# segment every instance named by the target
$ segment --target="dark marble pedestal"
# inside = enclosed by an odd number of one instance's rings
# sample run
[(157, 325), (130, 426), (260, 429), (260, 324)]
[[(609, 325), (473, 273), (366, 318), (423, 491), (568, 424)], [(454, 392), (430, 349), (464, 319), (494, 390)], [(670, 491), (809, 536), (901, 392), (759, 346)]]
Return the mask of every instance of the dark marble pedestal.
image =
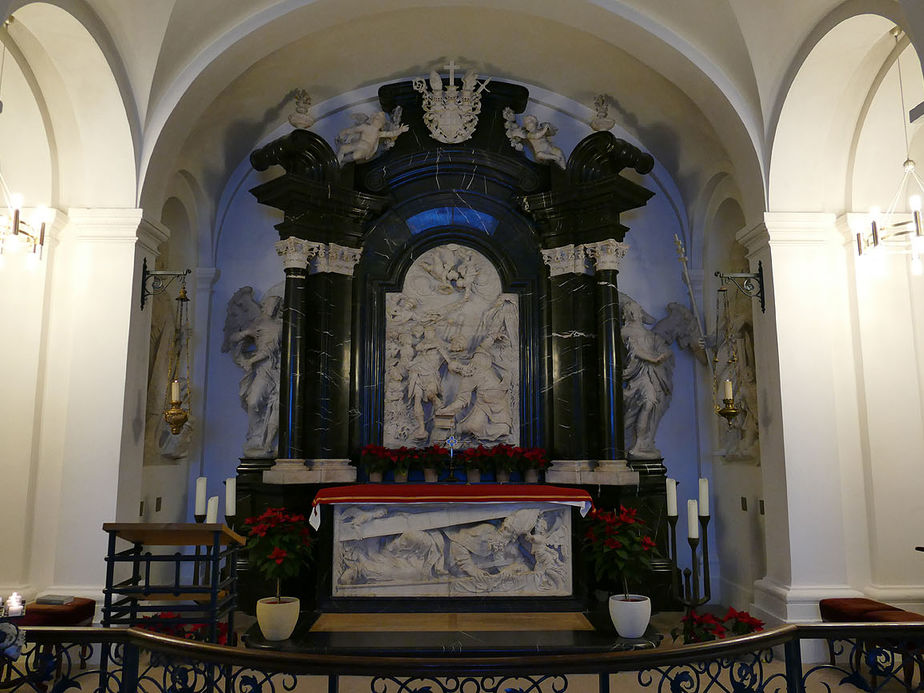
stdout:
[(594, 630), (544, 630), (488, 631), (466, 630), (425, 631), (387, 630), (387, 614), (382, 614), (383, 622), (382, 629), (373, 631), (311, 631), (319, 614), (303, 613), (292, 637), (282, 641), (268, 641), (264, 639), (258, 625), (254, 624), (243, 636), (245, 645), (250, 648), (309, 654), (328, 654), (348, 656), (407, 656), (422, 657), (455, 654), (462, 656), (504, 656), (534, 654), (588, 654), (658, 648), (664, 637), (650, 625), (643, 638), (631, 639), (618, 637), (608, 617), (604, 620), (602, 614), (584, 613)]

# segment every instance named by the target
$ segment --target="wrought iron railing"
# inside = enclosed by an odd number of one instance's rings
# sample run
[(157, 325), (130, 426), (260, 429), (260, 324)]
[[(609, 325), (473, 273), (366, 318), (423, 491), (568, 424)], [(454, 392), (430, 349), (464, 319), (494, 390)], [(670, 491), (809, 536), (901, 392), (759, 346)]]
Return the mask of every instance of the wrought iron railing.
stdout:
[[(111, 693), (137, 691), (152, 693), (244, 693), (293, 691), (304, 677), (326, 677), (328, 693), (337, 693), (339, 676), (369, 676), (370, 693), (567, 693), (570, 675), (596, 674), (600, 692), (609, 693), (611, 674), (631, 671), (638, 686), (660, 693), (741, 693), (745, 691), (828, 692), (839, 686), (846, 690), (924, 690), (924, 624), (807, 624), (783, 626), (748, 636), (670, 649), (588, 654), (482, 655), (447, 654), (436, 656), (354, 656), (243, 649), (200, 643), (133, 629), (71, 628), (27, 628), (26, 644), (18, 658), (0, 655), (0, 689), (59, 693), (70, 689)], [(803, 640), (826, 640), (837, 662), (803, 666), (801, 647)]]

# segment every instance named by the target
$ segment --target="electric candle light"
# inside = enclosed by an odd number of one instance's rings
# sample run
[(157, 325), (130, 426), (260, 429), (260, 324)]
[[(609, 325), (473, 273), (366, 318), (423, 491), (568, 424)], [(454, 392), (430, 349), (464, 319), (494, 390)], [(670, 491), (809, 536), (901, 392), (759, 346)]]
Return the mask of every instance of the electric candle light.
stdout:
[(194, 514), (197, 516), (204, 516), (206, 513), (206, 487), (207, 479), (204, 477), (198, 477), (196, 481), (196, 490)]
[(219, 496), (213, 496), (208, 499), (206, 517), (205, 523), (216, 523), (218, 518)]
[(6, 600), (6, 611), (8, 616), (13, 617), (22, 615), (24, 610), (22, 599), (22, 596), (15, 592)]
[(733, 399), (733, 391), (732, 384), (731, 380), (727, 379), (724, 382), (724, 399), (729, 400)]
[(176, 379), (171, 382), (171, 402), (180, 402), (180, 392), (179, 383)]
[(687, 501), (688, 515), (688, 537), (691, 539), (699, 539), (698, 511), (698, 505), (696, 500), (691, 499)]
[(236, 515), (236, 477), (228, 477), (225, 482), (226, 501), (225, 502), (225, 515), (232, 517)]
[(667, 515), (671, 517), (675, 517), (678, 515), (677, 504), (677, 493), (676, 489), (677, 483), (675, 479), (667, 478), (666, 481), (666, 493)]
[(704, 478), (700, 478), (699, 481), (699, 505), (698, 503), (699, 516), (709, 516), (709, 486), (708, 479)]

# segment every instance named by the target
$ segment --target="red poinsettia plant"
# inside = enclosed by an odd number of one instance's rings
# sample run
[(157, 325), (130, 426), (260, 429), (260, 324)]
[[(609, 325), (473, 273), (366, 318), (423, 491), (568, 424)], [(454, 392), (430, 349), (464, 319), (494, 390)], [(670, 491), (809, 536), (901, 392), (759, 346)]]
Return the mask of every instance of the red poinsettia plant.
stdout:
[(584, 543), (594, 567), (594, 571), (598, 582), (607, 582), (617, 578), (622, 582), (624, 594), (628, 595), (630, 582), (637, 584), (643, 580), (651, 565), (651, 559), (657, 555), (656, 545), (651, 536), (646, 533), (646, 524), (637, 514), (637, 509), (620, 506), (618, 511), (593, 509), (589, 514)]
[(701, 613), (692, 608), (681, 620), (681, 625), (670, 632), (674, 640), (683, 637), (684, 644), (706, 642), (724, 638), (728, 635), (735, 636), (743, 635), (763, 630), (764, 622), (752, 616), (746, 611), (738, 611), (730, 606), (728, 612), (721, 619), (709, 612)]
[(312, 543), (312, 537), (304, 515), (289, 512), (284, 508), (269, 508), (260, 515), (246, 519), (245, 524), (248, 528), (249, 534), (246, 546), (249, 564), (256, 567), (265, 578), (276, 581), (276, 599), (280, 600), (282, 579), (297, 577), (301, 568), (309, 562)]
[[(155, 613), (148, 617), (143, 617), (139, 626), (147, 630), (189, 640), (206, 641), (208, 637), (209, 625), (203, 622), (189, 623), (180, 622), (181, 614), (167, 611)], [(216, 623), (217, 644), (222, 645), (228, 644), (228, 623), (220, 621)]]

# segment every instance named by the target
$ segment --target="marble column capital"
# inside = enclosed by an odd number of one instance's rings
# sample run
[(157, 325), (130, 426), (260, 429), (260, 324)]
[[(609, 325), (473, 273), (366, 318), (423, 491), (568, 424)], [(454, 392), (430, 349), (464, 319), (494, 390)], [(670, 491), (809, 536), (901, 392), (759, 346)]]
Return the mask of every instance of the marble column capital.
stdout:
[(596, 271), (607, 270), (619, 270), (621, 262), (626, 255), (630, 247), (628, 243), (617, 241), (614, 239), (607, 239), (594, 243), (585, 244), (583, 248), (589, 260), (594, 261)]
[(551, 277), (572, 273), (577, 274), (592, 274), (592, 268), (588, 260), (588, 256), (583, 245), (568, 244), (554, 248), (541, 250), (543, 260), (549, 267)]
[(304, 245), (307, 265), (310, 274), (331, 273), (352, 276), (355, 266), (362, 254), (362, 250), (333, 243), (323, 243), (298, 239), (300, 243)]
[(296, 237), (291, 236), (275, 243), (275, 248), (277, 253), (283, 260), (283, 265), (285, 270), (296, 269), (306, 269), (312, 250), (311, 246), (318, 245)]

